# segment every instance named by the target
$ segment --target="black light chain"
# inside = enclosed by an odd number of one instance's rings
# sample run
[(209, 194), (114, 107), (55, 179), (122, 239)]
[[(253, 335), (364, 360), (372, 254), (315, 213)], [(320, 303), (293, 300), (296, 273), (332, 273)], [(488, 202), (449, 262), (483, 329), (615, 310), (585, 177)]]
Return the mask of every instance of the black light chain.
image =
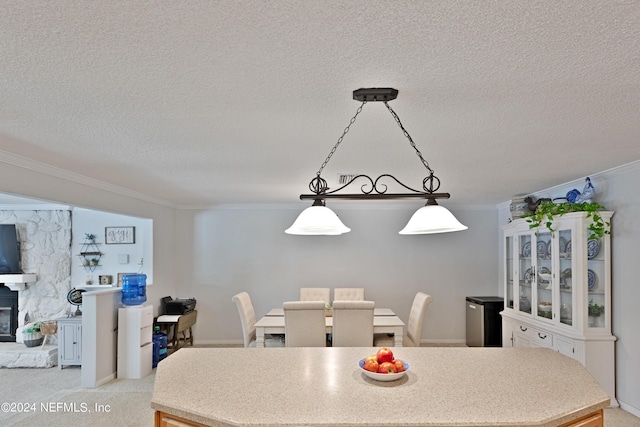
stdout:
[(409, 134), (403, 126), (399, 117), (391, 107), (387, 101), (383, 101), (385, 105), (394, 118), (401, 129), (405, 137), (409, 140), (410, 144), (416, 152), (420, 160), (430, 173), (433, 176), (434, 172), (430, 167), (428, 163), (424, 158)]
[(343, 139), (350, 129), (351, 125), (355, 122), (358, 115), (362, 110), (363, 106), (368, 102), (364, 100), (357, 110), (355, 114), (351, 119), (348, 125), (344, 130), (342, 134), (339, 138), (320, 168), (316, 173), (318, 177), (320, 176), (322, 171), (327, 164), (330, 160), (332, 156), (336, 151)]

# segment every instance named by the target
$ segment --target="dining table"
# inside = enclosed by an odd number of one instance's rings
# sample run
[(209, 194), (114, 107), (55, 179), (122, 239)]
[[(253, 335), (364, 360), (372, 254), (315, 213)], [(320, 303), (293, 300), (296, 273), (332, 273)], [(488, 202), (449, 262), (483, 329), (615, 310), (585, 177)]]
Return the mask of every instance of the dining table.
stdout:
[[(403, 341), (404, 323), (390, 308), (374, 308), (374, 334), (392, 334), (394, 337), (394, 347), (403, 347)], [(265, 316), (261, 318), (255, 323), (256, 335), (256, 347), (265, 348), (265, 334), (285, 334), (285, 326), (284, 311), (281, 307), (271, 309)], [(328, 334), (332, 333), (333, 323), (333, 318), (330, 314), (325, 317), (326, 333)]]

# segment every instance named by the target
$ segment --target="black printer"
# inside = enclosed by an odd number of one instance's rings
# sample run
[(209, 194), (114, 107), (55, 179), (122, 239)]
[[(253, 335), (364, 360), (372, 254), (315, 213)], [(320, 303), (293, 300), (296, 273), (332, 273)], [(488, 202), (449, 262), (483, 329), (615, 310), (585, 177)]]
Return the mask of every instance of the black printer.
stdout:
[(196, 306), (196, 298), (177, 298), (169, 301), (164, 301), (165, 307), (165, 314), (170, 315), (182, 315), (190, 312), (194, 310)]

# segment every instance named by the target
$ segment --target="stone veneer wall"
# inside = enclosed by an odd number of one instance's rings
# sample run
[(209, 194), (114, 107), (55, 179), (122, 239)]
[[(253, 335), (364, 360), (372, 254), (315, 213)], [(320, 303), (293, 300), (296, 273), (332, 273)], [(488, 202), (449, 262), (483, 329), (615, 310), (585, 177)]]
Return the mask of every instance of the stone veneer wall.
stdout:
[(71, 269), (72, 255), (71, 251), (72, 225), (72, 212), (65, 210), (43, 210), (31, 211), (9, 210), (0, 210), (0, 224), (16, 224), (18, 234), (21, 245), (21, 255), (22, 269), (24, 273), (36, 273), (37, 282), (28, 285), (27, 289), (19, 292), (19, 313), (18, 326), (22, 327), (27, 313), (32, 321), (54, 319), (65, 315), (70, 306), (65, 298), (71, 286)]

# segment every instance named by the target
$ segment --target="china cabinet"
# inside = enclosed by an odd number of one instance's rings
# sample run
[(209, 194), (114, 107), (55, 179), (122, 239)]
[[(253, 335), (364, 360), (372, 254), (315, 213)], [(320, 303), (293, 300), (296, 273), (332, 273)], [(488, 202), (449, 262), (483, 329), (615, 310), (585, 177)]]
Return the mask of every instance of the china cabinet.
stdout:
[[(592, 219), (583, 212), (564, 214), (555, 219), (549, 228), (545, 225), (531, 230), (526, 219), (518, 219), (502, 227), (504, 250), (504, 283), (505, 307), (502, 313), (503, 331), (503, 347), (548, 347), (581, 362), (610, 396), (612, 406), (618, 406), (615, 396), (614, 347), (615, 338), (611, 332), (611, 258), (610, 235), (606, 234), (598, 238), (588, 229)], [(600, 212), (604, 221), (609, 222), (614, 212)]]

